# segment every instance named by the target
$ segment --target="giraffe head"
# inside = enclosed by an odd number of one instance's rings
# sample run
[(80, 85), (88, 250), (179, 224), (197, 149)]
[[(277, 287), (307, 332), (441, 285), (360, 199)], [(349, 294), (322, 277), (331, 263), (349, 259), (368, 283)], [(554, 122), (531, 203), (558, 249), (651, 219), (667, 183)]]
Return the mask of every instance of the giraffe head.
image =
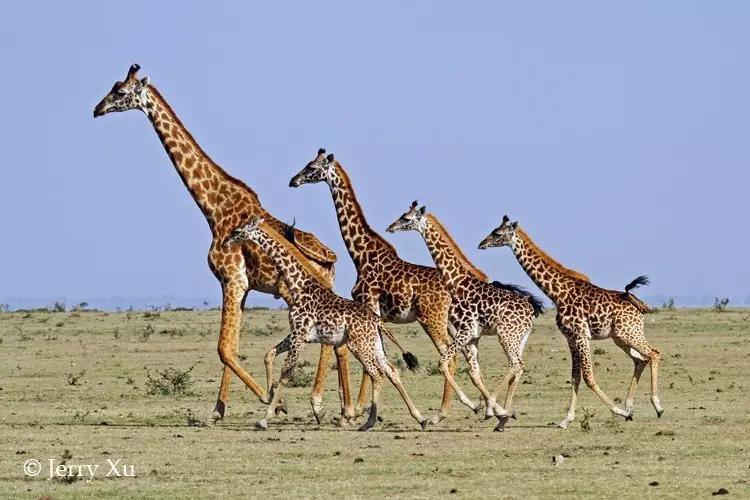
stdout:
[(406, 212), (394, 222), (386, 229), (387, 232), (392, 233), (399, 231), (415, 230), (421, 232), (425, 224), (425, 219), (426, 207), (423, 206), (417, 210), (418, 202), (415, 200), (411, 205), (408, 211)]
[(491, 232), (478, 246), (479, 249), (485, 249), (493, 247), (511, 246), (516, 237), (516, 231), (518, 227), (518, 221), (511, 222), (508, 216), (504, 214), (502, 224)]
[(320, 148), (317, 155), (314, 160), (310, 161), (303, 169), (290, 180), (289, 187), (298, 187), (303, 184), (312, 184), (320, 182), (327, 182), (334, 165), (334, 154), (325, 155), (326, 151), (324, 148)]
[(255, 217), (252, 221), (241, 226), (233, 230), (229, 237), (224, 242), (223, 247), (227, 248), (234, 244), (243, 243), (250, 241), (256, 242), (261, 233), (260, 224), (265, 220), (259, 217)]
[(119, 112), (134, 109), (139, 109), (145, 111), (146, 101), (146, 91), (149, 86), (149, 77), (139, 79), (136, 74), (141, 67), (137, 64), (133, 64), (130, 68), (124, 81), (116, 81), (111, 90), (100, 102), (95, 108), (93, 113), (95, 118), (111, 112)]

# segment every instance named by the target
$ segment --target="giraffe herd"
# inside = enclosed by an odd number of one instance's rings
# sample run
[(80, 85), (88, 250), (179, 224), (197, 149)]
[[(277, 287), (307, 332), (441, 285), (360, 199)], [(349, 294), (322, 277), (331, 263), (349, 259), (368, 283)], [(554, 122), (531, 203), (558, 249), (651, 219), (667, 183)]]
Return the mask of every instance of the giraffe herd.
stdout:
[[(509, 418), (515, 418), (513, 396), (524, 369), (523, 352), (536, 318), (545, 311), (541, 299), (515, 285), (492, 281), (468, 259), (436, 217), (416, 202), (387, 229), (389, 233), (412, 230), (420, 233), (434, 261), (435, 268), (402, 261), (393, 246), (368, 224), (347, 173), (333, 155), (320, 148), (315, 158), (290, 180), (289, 187), (325, 182), (329, 187), (344, 243), (358, 273), (350, 301), (334, 293), (336, 255), (311, 234), (276, 219), (263, 208), (256, 193), (209, 158), (148, 78), (138, 78), (139, 65), (132, 65), (123, 81), (118, 81), (94, 109), (94, 117), (135, 109), (146, 114), (177, 172), (209, 224), (212, 235), (207, 264), (222, 287), (221, 327), (217, 350), (224, 367), (216, 405), (207, 423), (212, 425), (224, 418), (232, 372), (268, 407), (265, 416), (256, 425), (264, 430), (275, 413), (288, 411), (281, 396), (306, 343), (322, 344), (310, 401), (317, 423), (323, 422), (322, 393), (331, 354), (336, 354), (341, 412), (338, 424), (347, 425), (363, 414), (369, 385), (373, 391), (368, 419), (359, 429), (368, 430), (376, 425), (383, 374), (397, 388), (410, 413), (423, 429), (446, 418), (454, 394), (477, 414), (483, 406), (467, 397), (454, 378), (459, 352), (467, 359), (471, 381), (482, 395), (486, 418), (498, 418), (496, 430), (503, 431)], [(586, 276), (563, 266), (540, 249), (520, 226), (506, 217), (479, 245), (479, 249), (508, 246), (529, 277), (555, 305), (557, 325), (569, 344), (572, 363), (572, 392), (568, 414), (558, 427), (565, 428), (573, 421), (581, 378), (615, 414), (632, 420), (634, 393), (647, 364), (651, 373), (651, 401), (659, 418), (664, 411), (656, 391), (660, 353), (644, 338), (644, 314), (649, 308), (630, 291), (649, 282), (644, 275), (634, 280), (621, 291), (605, 290), (591, 283)], [(439, 353), (439, 368), (445, 379), (438, 414), (426, 419), (409, 399), (396, 367), (386, 356), (384, 336), (401, 350), (408, 369), (418, 369), (417, 359), (401, 347), (384, 323), (419, 323)], [(251, 289), (283, 299), (289, 307), (290, 334), (265, 354), (267, 388), (255, 381), (239, 363), (239, 337), (245, 300)], [(623, 410), (599, 388), (594, 377), (589, 341), (611, 338), (635, 363)], [(492, 394), (486, 388), (479, 365), (479, 339), (485, 335), (496, 335), (508, 359), (508, 372)], [(348, 356), (350, 350), (364, 368), (356, 404), (350, 390)], [(273, 380), (273, 359), (283, 352), (288, 353), (277, 385)], [(496, 402), (507, 384), (507, 393), (502, 407)]]

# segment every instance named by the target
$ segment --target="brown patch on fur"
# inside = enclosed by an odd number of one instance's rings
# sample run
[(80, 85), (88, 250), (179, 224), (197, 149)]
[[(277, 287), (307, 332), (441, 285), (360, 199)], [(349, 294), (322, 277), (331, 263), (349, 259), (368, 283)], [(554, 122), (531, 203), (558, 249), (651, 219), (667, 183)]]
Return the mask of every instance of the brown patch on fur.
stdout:
[(523, 240), (526, 245), (528, 246), (530, 251), (538, 255), (551, 267), (572, 278), (578, 279), (583, 281), (590, 282), (590, 279), (585, 275), (579, 272), (567, 268), (555, 260), (534, 243), (525, 231), (519, 227), (516, 231)]
[(346, 187), (346, 190), (351, 194), (354, 208), (356, 206), (357, 215), (361, 221), (365, 231), (370, 233), (379, 240), (383, 247), (393, 252), (394, 254), (397, 253), (395, 247), (392, 245), (375, 231), (371, 227), (368, 223), (360, 207), (361, 206), (357, 198), (349, 177), (345, 170), (341, 166), (336, 160), (335, 165), (342, 180)]
[(432, 223), (433, 223), (444, 239), (452, 248), (454, 253), (458, 259), (464, 266), (465, 270), (469, 272), (477, 278), (483, 281), (487, 281), (488, 279), (487, 275), (473, 265), (463, 253), (459, 246), (454, 241), (450, 235), (435, 216), (431, 214), (426, 215)]
[(185, 132), (185, 139), (195, 151), (199, 152), (199, 156), (201, 156), (211, 163), (218, 173), (219, 172), (223, 179), (247, 191), (257, 201), (258, 199), (257, 194), (248, 186), (243, 182), (230, 175), (215, 163), (201, 148), (188, 130), (184, 126), (176, 114), (154, 86), (149, 86), (150, 96), (160, 104), (171, 116), (169, 119), (175, 123), (178, 128), (182, 128)]
[(315, 281), (327, 289), (332, 289), (332, 285), (329, 280), (328, 276), (313, 266), (307, 258), (291, 243), (285, 238), (277, 232), (268, 224), (264, 222), (260, 226), (267, 236), (273, 239), (288, 252), (292, 255), (292, 256)]

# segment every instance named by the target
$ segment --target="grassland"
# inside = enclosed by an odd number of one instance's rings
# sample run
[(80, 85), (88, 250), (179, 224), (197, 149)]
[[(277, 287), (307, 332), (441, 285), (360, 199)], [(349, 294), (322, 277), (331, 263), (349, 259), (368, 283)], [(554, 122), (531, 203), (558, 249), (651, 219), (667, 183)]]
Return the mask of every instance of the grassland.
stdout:
[[(226, 418), (215, 428), (195, 426), (209, 414), (217, 395), (221, 366), (216, 351), (219, 312), (103, 313), (0, 313), (0, 498), (259, 498), (263, 497), (372, 498), (633, 498), (639, 496), (671, 498), (704, 498), (724, 487), (731, 497), (750, 497), (750, 310), (731, 309), (723, 313), (704, 310), (665, 311), (647, 316), (647, 336), (664, 354), (659, 386), (666, 414), (658, 420), (648, 400), (648, 370), (637, 392), (635, 421), (615, 419), (584, 385), (579, 405), (591, 413), (590, 430), (582, 429), (583, 409), (568, 431), (547, 426), (564, 418), (569, 395), (569, 353), (550, 313), (539, 320), (525, 351), (526, 371), (515, 400), (519, 416), (503, 433), (493, 433), (494, 422), (481, 420), (455, 400), (449, 418), (421, 432), (391, 385), (383, 389), (382, 422), (370, 434), (340, 429), (329, 422), (317, 427), (308, 406), (309, 385), (286, 390), (291, 413), (271, 422), (267, 432), (253, 429), (265, 408), (234, 377)], [(431, 368), (437, 358), (433, 347), (417, 325), (393, 327), (402, 343), (421, 358), (422, 371), (402, 375), (407, 389), (422, 412), (430, 415), (439, 404), (442, 380)], [(262, 353), (288, 332), (285, 311), (247, 310), (240, 347), (243, 365), (263, 384)], [(633, 363), (610, 341), (594, 342), (597, 380), (610, 396), (624, 398)], [(63, 460), (68, 464), (101, 464), (94, 480), (49, 481), (48, 459)], [(488, 385), (495, 386), (505, 370), (505, 358), (495, 339), (486, 338), (481, 345), (481, 362)], [(192, 367), (178, 394), (148, 394), (161, 369), (171, 368), (181, 373)], [(134, 466), (136, 477), (106, 478), (106, 459)], [(331, 416), (338, 410), (336, 378), (329, 376), (324, 403)], [(31, 458), (42, 461), (42, 473), (36, 478), (25, 477), (21, 466)], [(457, 378), (475, 399), (477, 394), (464, 370)], [(319, 347), (309, 346), (303, 359), (315, 363)], [(360, 368), (353, 360), (352, 385), (358, 384)], [(563, 464), (553, 465), (552, 456), (565, 455)], [(302, 369), (312, 374), (314, 365)]]

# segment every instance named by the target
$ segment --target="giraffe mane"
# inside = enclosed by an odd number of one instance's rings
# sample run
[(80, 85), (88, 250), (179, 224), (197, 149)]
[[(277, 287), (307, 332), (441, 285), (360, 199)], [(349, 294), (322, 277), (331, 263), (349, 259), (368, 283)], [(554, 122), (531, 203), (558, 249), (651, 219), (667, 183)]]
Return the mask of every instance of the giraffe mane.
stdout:
[(442, 235), (445, 240), (452, 249), (459, 261), (463, 264), (466, 271), (467, 271), (475, 277), (483, 281), (487, 281), (488, 279), (487, 275), (473, 265), (464, 254), (460, 248), (455, 242), (447, 231), (436, 217), (431, 214), (426, 214), (429, 219)]
[(332, 286), (326, 275), (321, 271), (315, 268), (303, 254), (290, 242), (283, 236), (277, 232), (269, 225), (264, 221), (261, 226), (265, 234), (285, 249), (303, 268), (316, 282), (325, 288), (331, 289)]
[(219, 173), (223, 176), (225, 180), (246, 191), (257, 201), (259, 201), (257, 194), (245, 183), (229, 174), (211, 159), (209, 156), (201, 147), (181, 121), (178, 115), (176, 114), (167, 101), (160, 93), (155, 86), (149, 84), (149, 89), (151, 94), (169, 113), (184, 133), (186, 139), (195, 150), (200, 152), (202, 156), (214, 166)]
[(386, 240), (369, 225), (363, 212), (348, 174), (338, 161), (336, 161), (335, 165), (341, 177), (343, 183), (351, 194), (353, 199), (355, 209), (360, 220), (361, 220), (365, 230), (372, 234), (374, 237), (378, 239), (381, 244), (394, 253), (396, 253), (396, 248)]
[(539, 255), (542, 260), (546, 262), (549, 266), (566, 275), (573, 278), (588, 282), (591, 280), (585, 275), (577, 271), (567, 268), (551, 257), (537, 245), (533, 241), (523, 229), (519, 227), (516, 231), (523, 238), (525, 243), (529, 248), (529, 250)]

